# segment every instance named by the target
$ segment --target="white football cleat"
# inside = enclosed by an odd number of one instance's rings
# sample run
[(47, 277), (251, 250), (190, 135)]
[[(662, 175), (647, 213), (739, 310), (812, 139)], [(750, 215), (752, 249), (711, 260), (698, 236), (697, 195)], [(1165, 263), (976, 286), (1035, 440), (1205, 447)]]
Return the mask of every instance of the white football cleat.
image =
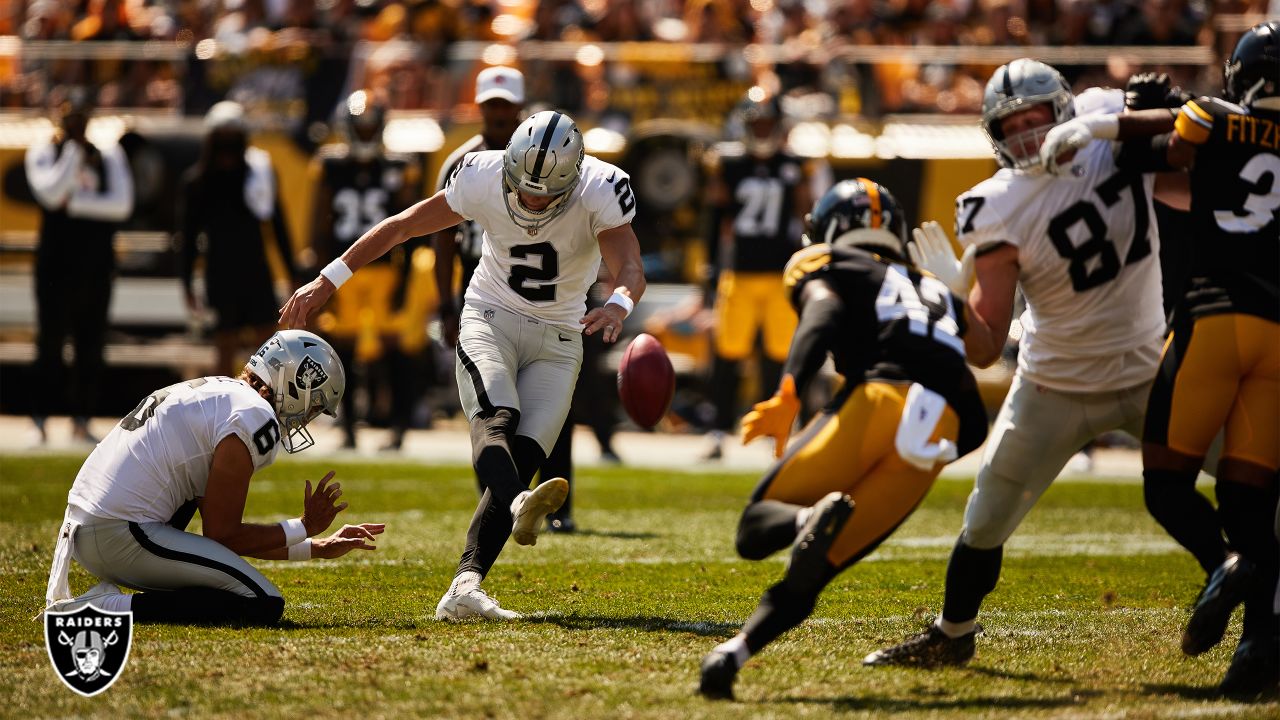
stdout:
[(74, 612), (105, 597), (125, 594), (114, 584), (103, 580), (78, 597), (58, 601), (43, 610), (33, 619), (37, 620), (41, 618), (46, 611), (67, 612)]
[(455, 593), (450, 589), (440, 600), (436, 609), (436, 619), (442, 621), (458, 621), (470, 618), (478, 618), (503, 621), (520, 619), (524, 617), (519, 613), (501, 608), (498, 603), (481, 588), (475, 587), (465, 592)]
[(535, 545), (546, 516), (557, 511), (566, 500), (569, 490), (568, 481), (562, 478), (554, 478), (536, 486), (533, 490), (523, 492), (512, 502), (513, 527), (512, 536), (518, 544), (530, 546)]

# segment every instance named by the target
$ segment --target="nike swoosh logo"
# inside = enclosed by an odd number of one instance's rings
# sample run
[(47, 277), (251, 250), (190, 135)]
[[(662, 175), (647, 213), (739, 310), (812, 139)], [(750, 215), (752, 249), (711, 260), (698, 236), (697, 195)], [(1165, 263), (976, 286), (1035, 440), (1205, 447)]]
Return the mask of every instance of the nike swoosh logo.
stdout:
[(610, 177), (605, 181), (608, 183), (613, 183), (616, 177), (616, 170), (615, 172), (610, 175)]
[(562, 342), (571, 342), (573, 338), (563, 336), (563, 335), (558, 334), (558, 340)]

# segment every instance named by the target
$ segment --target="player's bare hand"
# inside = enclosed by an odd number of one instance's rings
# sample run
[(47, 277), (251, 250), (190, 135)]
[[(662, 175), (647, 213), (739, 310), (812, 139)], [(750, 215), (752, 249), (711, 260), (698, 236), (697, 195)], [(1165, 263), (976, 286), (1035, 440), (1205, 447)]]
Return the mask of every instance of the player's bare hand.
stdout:
[(773, 397), (755, 404), (752, 409), (742, 420), (742, 433), (744, 445), (759, 437), (772, 437), (775, 442), (775, 457), (781, 458), (786, 447), (800, 405), (793, 375), (787, 374), (783, 378), (778, 391)]
[(312, 558), (319, 558), (330, 559), (340, 557), (353, 550), (377, 550), (375, 543), (376, 536), (382, 534), (385, 528), (385, 523), (363, 523), (356, 525), (345, 525), (328, 537), (312, 541)]
[(912, 231), (914, 242), (908, 245), (908, 253), (916, 266), (931, 273), (945, 284), (959, 297), (966, 298), (974, 278), (974, 260), (977, 246), (971, 245), (966, 248), (962, 257), (957, 259), (949, 238), (938, 222), (928, 221)]
[(332, 282), (322, 276), (318, 276), (310, 282), (298, 288), (280, 310), (279, 319), (279, 325), (288, 328), (303, 328), (311, 314), (326, 303), (336, 289)]
[(311, 481), (306, 481), (304, 499), (304, 511), (301, 519), (309, 537), (325, 531), (331, 525), (337, 514), (346, 509), (348, 505), (346, 502), (338, 503), (342, 493), (340, 483), (330, 482), (336, 474), (331, 470), (322, 478), (313, 491)]
[(607, 303), (588, 312), (580, 321), (584, 326), (584, 334), (592, 335), (600, 331), (602, 340), (607, 343), (613, 343), (619, 338), (627, 312), (620, 306), (614, 303)]

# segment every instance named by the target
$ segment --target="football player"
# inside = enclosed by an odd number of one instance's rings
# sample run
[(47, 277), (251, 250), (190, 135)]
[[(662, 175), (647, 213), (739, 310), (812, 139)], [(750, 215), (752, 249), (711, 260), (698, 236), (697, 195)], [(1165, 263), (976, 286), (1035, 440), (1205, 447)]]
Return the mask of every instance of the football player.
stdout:
[[(70, 611), (90, 603), (106, 611), (132, 611), (139, 622), (272, 624), (279, 620), (285, 604), (280, 590), (240, 556), (284, 560), (339, 557), (355, 549), (373, 550), (372, 541), (385, 527), (377, 522), (346, 526), (326, 538), (308, 539), (323, 532), (348, 503), (337, 501), (343, 492), (330, 471), (314, 489), (306, 482), (302, 516), (271, 525), (243, 522), (246, 497), (253, 474), (274, 462), (281, 447), (295, 453), (313, 444), (306, 425), (320, 413), (334, 414), (346, 384), (343, 368), (329, 344), (312, 333), (291, 330), (274, 334), (251, 358), (238, 377), (204, 377), (170, 386), (150, 394), (105, 437), (83, 464), (68, 494), (68, 505), (55, 549), (47, 593), (48, 609)], [(71, 557), (102, 582), (72, 600), (66, 578)], [(184, 531), (197, 509), (201, 512), (203, 536)], [(119, 584), (141, 592), (121, 594)]]
[(940, 228), (930, 226), (941, 241), (922, 246), (921, 265), (946, 281), (955, 292), (968, 293), (972, 324), (989, 330), (966, 341), (968, 361), (984, 367), (998, 359), (1008, 333), (1016, 289), (1020, 287), (1027, 304), (1017, 371), (986, 446), (947, 571), (942, 613), (927, 629), (900, 644), (870, 654), (863, 663), (928, 666), (964, 664), (974, 655), (978, 608), (998, 581), (1004, 544), (1074, 453), (1097, 434), (1119, 429), (1140, 437), (1146, 399), (1157, 367), (1164, 328), (1157, 234), (1151, 202), (1155, 178), (1117, 167), (1116, 148), (1102, 141), (1082, 146), (1062, 178), (1044, 172), (1037, 152), (1048, 131), (1073, 117), (1118, 112), (1124, 108), (1124, 91), (1091, 89), (1075, 97), (1058, 71), (1035, 60), (1019, 59), (997, 69), (985, 87), (982, 122), (1003, 168), (957, 199), (956, 230), (965, 253), (958, 261)]
[[(481, 132), (472, 137), (452, 152), (442, 165), (435, 189), (438, 193), (444, 189), (450, 177), (466, 155), (473, 152), (504, 148), (518, 123), (524, 107), (524, 77), (520, 71), (509, 67), (497, 66), (484, 69), (477, 75), (475, 103), (480, 110), (483, 123)], [(483, 230), (476, 222), (467, 220), (457, 226), (432, 236), (432, 244), (436, 254), (435, 275), (440, 297), (439, 313), (444, 341), (451, 347), (456, 345), (459, 319), (458, 314), (459, 300), (454, 291), (454, 257), (458, 258), (461, 271), (460, 288), (465, 291), (480, 261)]]
[[(386, 152), (382, 142), (386, 111), (384, 105), (365, 90), (358, 90), (347, 98), (342, 124), (346, 142), (320, 147), (310, 169), (316, 181), (313, 203), (312, 246), (318, 263), (326, 263), (339, 256), (377, 222), (412, 205), (420, 179), (420, 170), (412, 158)], [(408, 252), (390, 254), (371, 263), (371, 269), (334, 296), (334, 324), (330, 332), (345, 366), (353, 367), (373, 362), (383, 355), (381, 337), (387, 330), (397, 295), (403, 299), (412, 262)], [(417, 392), (393, 392), (393, 434), (389, 448), (399, 448)], [(344, 394), (341, 420), (345, 435), (344, 447), (356, 447), (354, 392)], [(399, 370), (408, 364), (397, 346), (387, 353), (391, 365)], [(416, 376), (412, 372), (395, 372), (406, 379)], [(356, 377), (367, 377), (369, 373), (357, 371)]]
[(761, 395), (777, 385), (781, 364), (785, 359), (797, 320), (783, 283), (783, 268), (799, 246), (799, 211), (811, 205), (805, 164), (785, 148), (782, 121), (778, 98), (765, 98), (760, 88), (754, 88), (740, 105), (732, 122), (743, 126), (729, 135), (740, 134), (742, 140), (722, 143), (708, 157), (710, 205), (716, 218), (712, 223), (711, 260), (719, 271), (715, 299), (716, 329), (711, 391), (716, 414), (708, 460), (721, 457), (721, 440), (735, 422), (741, 363), (754, 353), (757, 336), (763, 334)]
[[(987, 419), (975, 380), (965, 362), (966, 306), (941, 281), (922, 273), (909, 261), (903, 212), (888, 190), (868, 178), (839, 182), (814, 206), (807, 240), (819, 242), (795, 254), (786, 268), (786, 282), (800, 319), (777, 393), (743, 418), (743, 441), (770, 435), (780, 459), (758, 485), (740, 521), (735, 546), (742, 557), (759, 561), (790, 544), (792, 557), (783, 579), (768, 589), (742, 631), (703, 658), (699, 692), (710, 698), (731, 699), (734, 678), (748, 658), (811, 614), (819, 593), (835, 576), (874, 550), (920, 504), (944, 464), (980, 446), (987, 433)], [(800, 406), (798, 398), (831, 354), (845, 387), (783, 456), (783, 450)]]
[[(558, 111), (534, 113), (517, 127), (505, 150), (471, 152), (458, 164), (443, 190), (375, 226), (285, 303), (279, 319), (287, 326), (300, 326), (354, 271), (411, 237), (437, 232), (471, 219), (483, 229), (481, 262), (467, 288), (458, 337), (456, 373), (462, 405), (471, 425), (473, 467), (485, 490), (471, 524), (457, 575), (437, 606), (436, 618), (452, 620), (475, 616), (491, 619), (513, 619), (521, 616), (500, 606), (479, 587), (510, 535), (521, 545), (535, 545), (544, 516), (557, 510), (565, 499), (569, 483), (559, 477), (526, 489), (564, 425), (582, 358), (582, 333), (599, 334), (605, 342), (616, 342), (625, 319), (646, 288), (638, 242), (630, 226), (637, 205), (628, 176), (616, 167), (585, 154), (582, 137), (573, 119)], [(586, 291), (595, 282), (602, 257), (614, 282), (614, 290), (606, 304), (586, 312)]]
[[(1249, 696), (1275, 686), (1280, 675), (1280, 623), (1274, 603), (1280, 553), (1272, 529), (1280, 492), (1276, 473), (1280, 466), (1280, 20), (1256, 25), (1240, 39), (1225, 67), (1224, 99), (1203, 97), (1187, 102), (1179, 111), (1091, 117), (1056, 128), (1040, 153), (1048, 168), (1060, 169), (1059, 157), (1096, 138), (1150, 137), (1156, 167), (1188, 168), (1191, 185), (1190, 281), (1176, 309), (1174, 324), (1149, 401), (1143, 448), (1145, 496), (1152, 515), (1195, 557), (1209, 576), (1181, 641), (1184, 652), (1196, 656), (1220, 642), (1235, 605), (1245, 603), (1242, 637), (1219, 689), (1226, 695)], [(1196, 475), (1215, 435), (1226, 430), (1217, 475), (1218, 513), (1195, 488)]]

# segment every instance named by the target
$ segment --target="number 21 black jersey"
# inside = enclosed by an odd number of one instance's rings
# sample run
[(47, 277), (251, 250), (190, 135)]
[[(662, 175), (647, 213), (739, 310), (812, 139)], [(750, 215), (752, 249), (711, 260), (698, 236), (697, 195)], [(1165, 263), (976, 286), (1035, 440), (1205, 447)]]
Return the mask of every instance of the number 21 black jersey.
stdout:
[(797, 185), (805, 180), (801, 159), (784, 152), (779, 152), (766, 158), (758, 158), (748, 153), (720, 155), (720, 168), (729, 203), (726, 209), (732, 219), (733, 243), (723, 267), (740, 272), (780, 272), (797, 248), (794, 220), (795, 215), (794, 200)]

